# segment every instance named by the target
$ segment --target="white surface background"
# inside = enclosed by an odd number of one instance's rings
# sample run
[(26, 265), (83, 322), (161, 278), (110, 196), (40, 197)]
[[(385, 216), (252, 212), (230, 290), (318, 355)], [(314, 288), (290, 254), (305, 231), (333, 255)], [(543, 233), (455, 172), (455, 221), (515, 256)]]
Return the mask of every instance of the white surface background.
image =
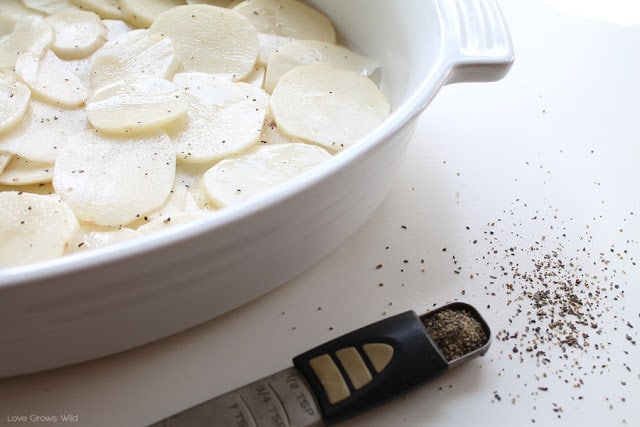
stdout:
[[(293, 356), (352, 329), (409, 309), (422, 313), (457, 298), (475, 305), (494, 329), (494, 343), (485, 357), (476, 359), (396, 401), (346, 423), (345, 426), (387, 426), (640, 425), (640, 346), (628, 340), (640, 341), (640, 147), (640, 21), (630, 2), (601, 2), (607, 13), (597, 11), (572, 9), (571, 1), (559, 1), (557, 11), (542, 1), (505, 0), (500, 3), (511, 29), (517, 60), (506, 80), (489, 84), (467, 84), (445, 87), (423, 115), (392, 193), (366, 225), (337, 250), (306, 273), (242, 308), (181, 334), (132, 351), (72, 367), (0, 381), (0, 425), (27, 425), (9, 422), (12, 416), (76, 414), (80, 426), (142, 426), (290, 365)], [(527, 315), (516, 316), (517, 304), (530, 309), (527, 299), (508, 302), (520, 295), (522, 281), (499, 276), (500, 268), (516, 262), (520, 272), (533, 271), (532, 261), (555, 249), (562, 259), (574, 261), (565, 271), (594, 276), (593, 284), (605, 287), (594, 306), (601, 334), (588, 328), (590, 348), (568, 350), (566, 360), (559, 345), (543, 345), (551, 362), (540, 366), (519, 339), (497, 340), (496, 333), (503, 329), (522, 334)], [(612, 7), (622, 7), (626, 25), (612, 24)], [(516, 288), (510, 295), (504, 285), (511, 281)], [(508, 258), (504, 251), (514, 247), (516, 256)], [(587, 18), (589, 14), (610, 20)]]

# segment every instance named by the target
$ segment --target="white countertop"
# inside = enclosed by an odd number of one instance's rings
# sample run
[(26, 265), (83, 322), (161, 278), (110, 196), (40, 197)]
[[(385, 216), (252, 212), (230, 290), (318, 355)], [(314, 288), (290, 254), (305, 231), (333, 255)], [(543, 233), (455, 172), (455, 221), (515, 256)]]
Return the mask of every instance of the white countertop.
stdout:
[[(85, 426), (142, 426), (291, 365), (292, 357), (318, 344), (372, 322), (406, 310), (421, 313), (452, 300), (466, 301), (478, 308), (493, 329), (493, 341), (488, 353), (391, 403), (341, 425), (350, 426), (389, 426), (640, 425), (640, 266), (640, 53), (640, 12), (628, 9), (620, 16), (635, 25), (615, 25), (616, 10), (632, 2), (587, 2), (555, 1), (555, 10), (542, 1), (502, 0), (501, 5), (511, 30), (517, 59), (509, 75), (499, 83), (465, 84), (445, 87), (423, 115), (391, 194), (366, 225), (333, 253), (307, 272), (247, 305), (186, 332), (134, 350), (76, 366), (0, 381), (0, 425), (64, 425), (60, 415), (73, 415), (69, 424)], [(572, 307), (583, 314), (584, 325), (574, 315), (560, 316), (563, 307)], [(533, 294), (546, 288), (551, 291), (547, 300)], [(579, 14), (572, 14), (572, 3), (581, 4)], [(552, 309), (559, 323), (549, 327)], [(16, 417), (27, 415), (33, 422), (18, 422)], [(609, 21), (584, 16), (595, 13)], [(590, 10), (598, 3), (607, 11)], [(535, 309), (534, 301), (549, 303)], [(58, 423), (46, 421), (56, 415)]]

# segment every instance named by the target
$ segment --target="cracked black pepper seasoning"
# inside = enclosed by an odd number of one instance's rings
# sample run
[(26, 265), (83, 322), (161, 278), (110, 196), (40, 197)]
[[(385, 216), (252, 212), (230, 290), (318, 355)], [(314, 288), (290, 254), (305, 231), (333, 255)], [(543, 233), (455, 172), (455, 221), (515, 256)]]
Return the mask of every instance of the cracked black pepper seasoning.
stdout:
[(480, 321), (471, 313), (467, 310), (450, 308), (434, 312), (423, 317), (423, 322), (429, 334), (448, 361), (454, 360), (483, 346), (488, 341), (488, 337)]

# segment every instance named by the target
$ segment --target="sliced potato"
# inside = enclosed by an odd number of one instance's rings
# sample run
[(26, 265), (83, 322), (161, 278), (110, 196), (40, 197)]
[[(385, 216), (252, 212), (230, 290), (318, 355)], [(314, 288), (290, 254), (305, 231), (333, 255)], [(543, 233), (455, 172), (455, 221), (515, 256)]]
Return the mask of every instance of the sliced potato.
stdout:
[(366, 135), (383, 122), (390, 112), (390, 105), (385, 96), (371, 80), (361, 74), (323, 64), (298, 66), (282, 76), (270, 99), (270, 107), (279, 129), (286, 134), (320, 144), (333, 150), (338, 150), (351, 145)]
[(119, 0), (124, 19), (138, 27), (149, 27), (160, 14), (177, 6), (186, 4), (184, 0)]
[(92, 68), (92, 85), (93, 89), (133, 76), (141, 74), (167, 79), (171, 79), (179, 66), (179, 60), (175, 54), (173, 43), (166, 35), (151, 33), (144, 29), (129, 32), (104, 45), (94, 56), (94, 62)]
[(247, 83), (236, 83), (219, 76), (205, 73), (178, 73), (173, 80), (182, 90), (190, 104), (186, 119), (172, 129), (177, 148), (178, 157), (183, 161), (198, 163), (212, 161), (243, 150), (257, 142), (262, 128), (268, 102), (268, 96), (263, 90)]
[(121, 228), (115, 229), (104, 227), (92, 227), (84, 225), (79, 228), (71, 237), (66, 253), (71, 253), (104, 247), (140, 236), (142, 235), (138, 231), (128, 228)]
[[(92, 74), (97, 51), (93, 54), (85, 58), (78, 59), (64, 60), (63, 62), (67, 63), (86, 88), (92, 88)], [(107, 32), (105, 37), (107, 42), (110, 42), (131, 31), (131, 27), (126, 22), (118, 20), (105, 19), (101, 21)]]
[(0, 15), (6, 16), (14, 19), (14, 22), (26, 15), (39, 15), (39, 13), (30, 9), (25, 6), (21, 0), (2, 0), (0, 3)]
[(16, 156), (0, 175), (0, 184), (13, 186), (20, 185), (18, 186), (46, 183), (51, 182), (53, 175), (53, 163), (47, 163), (35, 162)]
[(131, 79), (119, 81), (96, 90), (88, 101), (86, 107), (87, 116), (93, 127), (99, 130), (112, 133), (124, 133), (148, 130), (162, 126), (175, 120), (187, 111), (189, 104), (176, 84), (160, 78), (141, 75)]
[(301, 65), (322, 63), (357, 72), (371, 78), (379, 69), (379, 65), (371, 59), (358, 54), (344, 47), (324, 42), (299, 40), (291, 42), (278, 47), (276, 52), (269, 59), (265, 81), (265, 90), (271, 94), (281, 76), (291, 69)]
[(211, 212), (216, 210), (209, 205), (208, 200), (201, 185), (199, 185), (189, 190), (185, 196), (185, 212), (196, 212), (200, 211)]
[(80, 109), (70, 110), (50, 105), (33, 99), (22, 122), (0, 137), (0, 151), (5, 151), (36, 162), (51, 163), (55, 161), (58, 153), (70, 136), (84, 131), (89, 125), (84, 110)]
[(256, 66), (250, 75), (248, 75), (242, 82), (248, 83), (257, 87), (261, 88), (263, 87), (266, 71), (265, 67), (261, 66)]
[(0, 249), (0, 268), (7, 268), (50, 259), (63, 255), (65, 250), (69, 245), (69, 240), (78, 227), (78, 223), (71, 209), (56, 196), (46, 196), (14, 191), (0, 192)]
[[(140, 49), (137, 45), (145, 41), (149, 34), (149, 29), (137, 29), (135, 30), (127, 31), (110, 40), (96, 52), (96, 56), (103, 55), (116, 55), (124, 51), (128, 55), (132, 54), (132, 49), (136, 48), (136, 52), (140, 51)], [(164, 38), (162, 36), (158, 39)]]
[(15, 24), (15, 20), (11, 19), (11, 17), (6, 15), (1, 12), (0, 13), (0, 37), (9, 34), (13, 31)]
[(205, 191), (202, 176), (207, 170), (211, 168), (211, 165), (199, 165), (201, 166), (205, 166), (203, 171), (197, 174), (195, 183), (188, 188), (185, 197), (185, 203), (184, 212), (199, 212), (197, 211), (213, 212), (217, 210), (209, 201)]
[(281, 144), (279, 145), (267, 145), (261, 146), (252, 153), (222, 160), (204, 174), (203, 182), (206, 193), (210, 201), (220, 207), (231, 206), (270, 189), (320, 165), (332, 157), (327, 151), (320, 147), (308, 144)]
[(268, 63), (272, 55), (277, 52), (278, 48), (283, 45), (284, 45), (296, 40), (292, 38), (269, 33), (258, 33), (259, 47), (259, 54), (257, 62), (260, 65), (266, 66)]
[(51, 48), (60, 58), (69, 59), (79, 59), (88, 57), (100, 47), (106, 41), (107, 29), (103, 24), (99, 16), (93, 12), (80, 10), (63, 10), (52, 15), (46, 18), (47, 22), (53, 26), (55, 33), (55, 40)]
[(53, 27), (42, 18), (38, 16), (33, 15), (24, 17), (17, 21), (12, 33), (6, 35), (0, 38), (0, 69), (14, 67), (19, 56), (24, 52), (30, 52), (36, 55), (40, 55), (51, 46), (55, 38)]
[(85, 223), (94, 225), (113, 226), (125, 225), (160, 207), (168, 197), (173, 186), (176, 167), (175, 149), (167, 135), (163, 133), (133, 138), (124, 138), (107, 135), (91, 130), (73, 136), (61, 150), (55, 165), (53, 183), (55, 191), (73, 210), (78, 218)]
[(65, 10), (74, 9), (78, 9), (68, 0), (21, 0), (24, 5), (29, 8), (36, 11), (47, 14), (53, 14)]
[(207, 211), (200, 210), (202, 211), (197, 211), (187, 212), (185, 211), (157, 218), (139, 227), (137, 231), (143, 234), (154, 232), (171, 226), (187, 222), (197, 218), (203, 217), (209, 214)]
[(23, 119), (29, 104), (31, 93), (30, 89), (11, 75), (6, 73), (0, 72), (0, 99), (3, 99), (0, 103), (0, 134), (6, 132), (19, 123)]
[(70, 0), (71, 3), (79, 7), (80, 9), (94, 12), (104, 19), (120, 20), (123, 19), (122, 11), (118, 0)]
[(29, 193), (33, 194), (46, 195), (54, 195), (55, 193), (53, 187), (51, 183), (39, 183), (39, 184), (20, 186), (9, 186), (0, 184), (0, 192), (7, 191), (13, 191)]
[(220, 7), (227, 8), (232, 7), (239, 3), (241, 1), (239, 0), (186, 0), (186, 3), (191, 5), (196, 4), (205, 4)]
[(163, 34), (172, 39), (181, 61), (181, 72), (205, 72), (215, 74), (226, 74), (234, 80), (241, 80), (251, 73), (258, 55), (258, 39), (256, 30), (252, 24), (240, 14), (227, 9), (206, 5), (187, 5), (174, 8), (160, 15), (149, 29), (153, 32)]
[(252, 22), (259, 32), (270, 33), (293, 38), (325, 41), (331, 43), (336, 43), (336, 31), (327, 16), (297, 0), (245, 0), (232, 9), (247, 17)]
[(123, 35), (131, 31), (132, 31), (132, 27), (124, 21), (117, 19), (103, 19), (102, 23), (107, 29), (107, 37), (106, 35), (107, 42), (114, 40)]
[(4, 171), (15, 156), (14, 154), (3, 152), (0, 151), (0, 176)]
[(265, 121), (260, 138), (260, 142), (263, 144), (271, 144), (298, 143), (305, 143), (304, 139), (293, 137), (289, 135), (285, 134), (279, 130), (278, 126), (270, 112), (268, 112)]
[(91, 88), (91, 72), (93, 64), (93, 57), (89, 57), (87, 58), (72, 60), (62, 60), (66, 65), (75, 75), (79, 80), (84, 88)]
[(178, 164), (176, 168), (175, 180), (170, 195), (162, 206), (158, 209), (147, 214), (137, 222), (128, 225), (135, 228), (142, 226), (150, 222), (161, 218), (165, 219), (176, 215), (187, 210), (187, 196), (196, 185), (198, 180), (208, 168), (194, 167), (189, 167), (192, 165)]
[(8, 34), (12, 32), (17, 21), (27, 15), (38, 15), (38, 12), (29, 9), (22, 4), (20, 0), (2, 0), (0, 3), (0, 36)]
[(15, 68), (16, 74), (31, 88), (32, 92), (46, 102), (56, 105), (72, 108), (84, 106), (88, 95), (87, 90), (78, 76), (73, 72), (72, 68), (57, 57), (53, 51), (49, 50), (42, 57), (30, 52), (24, 52), (18, 57)]

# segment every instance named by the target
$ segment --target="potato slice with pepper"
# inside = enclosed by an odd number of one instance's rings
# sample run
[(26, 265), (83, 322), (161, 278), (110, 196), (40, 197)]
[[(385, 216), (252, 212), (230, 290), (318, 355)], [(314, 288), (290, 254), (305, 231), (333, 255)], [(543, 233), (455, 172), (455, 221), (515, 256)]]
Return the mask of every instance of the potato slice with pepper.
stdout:
[(84, 106), (88, 95), (87, 90), (81, 80), (74, 72), (71, 66), (58, 58), (53, 51), (48, 50), (42, 57), (30, 52), (24, 52), (17, 58), (15, 69), (17, 76), (31, 88), (32, 92), (46, 102), (55, 105), (72, 108)]
[(53, 186), (56, 192), (70, 206), (81, 221), (88, 224), (118, 227), (127, 224), (162, 206), (168, 197), (173, 186), (176, 168), (175, 148), (165, 133), (128, 138), (109, 136), (93, 130), (72, 136), (60, 152), (54, 168)]
[(78, 223), (71, 209), (55, 195), (38, 195), (25, 192), (6, 191), (0, 193), (0, 249), (0, 268), (7, 268), (50, 259), (63, 255), (72, 236), (78, 228)]
[(14, 186), (19, 186), (46, 183), (51, 182), (53, 175), (53, 163), (47, 163), (35, 162), (16, 156), (8, 165), (0, 175), (0, 184)]
[[(158, 210), (148, 213), (139, 221), (142, 226), (157, 219), (171, 217), (179, 213), (184, 211), (187, 191), (194, 185), (197, 178), (186, 173), (179, 165), (176, 169), (176, 173), (174, 183), (170, 195), (162, 206)], [(135, 227), (138, 223), (134, 223), (129, 225)]]
[(42, 18), (34, 15), (30, 15), (22, 18), (17, 21), (12, 32), (0, 38), (0, 69), (5, 69), (14, 67), (19, 56), (25, 52), (30, 52), (35, 55), (38, 56), (51, 46), (55, 39), (55, 35), (53, 27)]
[(106, 42), (107, 30), (99, 16), (93, 12), (80, 10), (64, 10), (51, 15), (45, 20), (53, 26), (55, 33), (55, 40), (51, 48), (60, 58), (67, 59), (79, 59), (88, 57)]
[(112, 133), (121, 133), (138, 132), (160, 127), (173, 121), (186, 112), (189, 106), (179, 87), (172, 82), (156, 77), (140, 75), (133, 78), (116, 82), (102, 87), (93, 93), (86, 106), (87, 117), (95, 129)]
[(272, 114), (268, 113), (265, 119), (265, 124), (264, 124), (260, 138), (261, 143), (275, 145), (273, 144), (294, 143), (304, 143), (305, 141), (301, 139), (290, 136), (283, 133), (279, 130), (277, 124), (273, 118)]
[(19, 123), (23, 118), (29, 105), (31, 96), (31, 92), (29, 88), (18, 80), (12, 75), (6, 73), (0, 72), (0, 97), (3, 101), (0, 104), (0, 134), (7, 131)]
[(32, 100), (23, 120), (10, 130), (0, 137), (0, 151), (11, 153), (36, 162), (53, 163), (56, 159), (58, 152), (66, 143), (68, 138), (87, 129), (89, 125), (84, 109), (66, 109), (50, 105), (36, 100)]
[(241, 1), (239, 0), (186, 0), (186, 3), (191, 5), (196, 4), (205, 4), (214, 6), (227, 8), (232, 7), (239, 3)]
[[(85, 87), (92, 88), (92, 72), (94, 71), (95, 55), (95, 53), (85, 58), (68, 60), (62, 61), (69, 65), (73, 71), (78, 77)], [(103, 19), (101, 21), (107, 32), (105, 36), (107, 43), (112, 41), (132, 31), (131, 27), (124, 21), (108, 19)]]
[(291, 69), (301, 65), (315, 64), (320, 63), (357, 72), (375, 80), (374, 76), (379, 69), (379, 64), (367, 57), (358, 54), (345, 47), (315, 40), (298, 40), (279, 46), (269, 60), (265, 80), (265, 90), (271, 94), (281, 76)]
[(0, 175), (1, 175), (15, 156), (14, 154), (4, 152), (0, 151)]
[(89, 250), (103, 247), (141, 236), (138, 231), (128, 228), (91, 227), (91, 226), (82, 225), (71, 237), (69, 243), (66, 253), (71, 253)]
[(141, 226), (137, 230), (138, 232), (144, 234), (152, 233), (162, 229), (187, 222), (195, 219), (205, 217), (211, 213), (203, 210), (201, 211), (194, 211), (190, 212), (184, 211), (151, 220), (151, 221)]
[(107, 28), (107, 42), (112, 41), (125, 34), (133, 30), (131, 26), (126, 22), (121, 20), (115, 19), (103, 19), (102, 21), (103, 25)]
[(276, 34), (282, 36), (300, 39), (318, 40), (332, 43), (336, 43), (336, 32), (329, 18), (324, 14), (297, 0), (245, 0), (232, 9), (241, 14), (251, 21), (259, 32)]
[(298, 66), (282, 76), (271, 97), (270, 102), (271, 111), (280, 131), (292, 136), (317, 143), (333, 150), (340, 150), (356, 142), (382, 123), (390, 113), (390, 105), (385, 96), (371, 80), (361, 74), (323, 64)]
[(205, 72), (215, 74), (224, 74), (235, 80), (241, 80), (251, 73), (258, 55), (258, 37), (255, 27), (243, 16), (231, 10), (208, 5), (199, 4), (175, 7), (159, 16), (150, 28), (153, 33), (160, 33), (172, 39), (181, 61), (181, 72)]
[(241, 151), (257, 142), (264, 122), (269, 97), (262, 89), (248, 83), (236, 83), (219, 76), (205, 73), (177, 73), (173, 82), (180, 87), (190, 105), (184, 120), (171, 127), (170, 131), (177, 146), (177, 154), (180, 160), (191, 163), (200, 163), (215, 160)]
[(28, 15), (39, 15), (39, 13), (29, 9), (22, 4), (20, 0), (2, 0), (0, 3), (0, 36), (8, 34), (12, 32), (14, 27), (18, 20)]
[(242, 82), (248, 83), (257, 87), (263, 88), (266, 71), (265, 67), (261, 66), (256, 66), (252, 72), (252, 73), (247, 76)]
[(125, 20), (138, 27), (149, 27), (159, 15), (168, 10), (180, 5), (184, 5), (186, 1), (180, 0), (118, 0)]
[(259, 55), (257, 61), (258, 64), (266, 67), (272, 55), (276, 53), (280, 47), (296, 40), (295, 39), (274, 34), (266, 33), (258, 33), (259, 47)]
[(222, 160), (206, 172), (203, 177), (204, 189), (210, 201), (219, 207), (231, 206), (270, 189), (314, 168), (333, 157), (323, 148), (309, 144), (302, 143), (292, 144), (265, 145), (257, 148), (254, 152), (236, 157)]
[(81, 9), (94, 12), (104, 19), (123, 20), (123, 14), (118, 0), (70, 0), (71, 3), (77, 6)]
[(128, 32), (107, 43), (95, 53), (91, 73), (91, 81), (93, 89), (133, 76), (142, 74), (167, 79), (171, 79), (178, 68), (180, 63), (175, 51), (172, 40), (162, 34), (150, 33), (149, 30), (142, 29)]
[(29, 8), (45, 14), (53, 14), (63, 10), (78, 9), (68, 0), (21, 0), (24, 5)]

